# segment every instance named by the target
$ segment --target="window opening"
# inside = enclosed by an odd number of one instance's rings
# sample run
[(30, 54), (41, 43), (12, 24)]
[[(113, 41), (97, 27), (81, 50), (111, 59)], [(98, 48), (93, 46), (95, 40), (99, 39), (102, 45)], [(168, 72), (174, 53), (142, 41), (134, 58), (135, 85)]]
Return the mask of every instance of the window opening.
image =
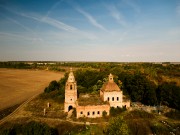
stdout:
[(72, 90), (72, 85), (70, 85), (70, 90)]

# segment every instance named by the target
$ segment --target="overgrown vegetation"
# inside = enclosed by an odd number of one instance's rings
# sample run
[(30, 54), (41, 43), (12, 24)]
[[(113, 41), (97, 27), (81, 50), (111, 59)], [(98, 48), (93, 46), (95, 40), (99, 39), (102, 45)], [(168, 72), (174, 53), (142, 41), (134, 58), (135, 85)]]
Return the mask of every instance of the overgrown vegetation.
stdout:
[(12, 113), (15, 109), (16, 111), (16, 108), (20, 106), (20, 104), (17, 104), (15, 105), (2, 110), (0, 110), (0, 120)]
[(179, 131), (178, 125), (160, 120), (159, 119), (158, 117), (151, 113), (148, 113), (144, 111), (135, 110), (130, 112), (126, 114), (125, 113), (124, 119), (126, 120), (128, 127), (130, 131), (130, 135), (145, 135), (154, 134), (161, 135), (176, 134), (180, 134), (180, 129)]
[(117, 107), (118, 108), (111, 107), (110, 110), (110, 116), (114, 116), (113, 117), (118, 115), (123, 112), (127, 110), (126, 109), (125, 107), (121, 108)]
[(165, 114), (166, 117), (177, 120), (180, 120), (180, 111), (176, 110), (172, 110), (166, 113)]
[(157, 90), (157, 93), (160, 105), (161, 104), (166, 105), (173, 108), (180, 110), (180, 89), (179, 85), (178, 87), (176, 83), (172, 82), (168, 83), (169, 82), (165, 82), (161, 84), (160, 84)]
[(128, 125), (127, 125), (125, 120), (124, 120), (122, 116), (117, 116), (117, 117), (110, 119), (109, 123), (105, 131), (105, 134), (110, 135), (129, 135), (130, 132), (129, 131)]
[(32, 122), (21, 124), (10, 124), (8, 128), (6, 127), (1, 127), (0, 134), (3, 135), (21, 135), (19, 134), (28, 135), (58, 135), (58, 130), (54, 128), (50, 127), (46, 124), (33, 121), (30, 121)]

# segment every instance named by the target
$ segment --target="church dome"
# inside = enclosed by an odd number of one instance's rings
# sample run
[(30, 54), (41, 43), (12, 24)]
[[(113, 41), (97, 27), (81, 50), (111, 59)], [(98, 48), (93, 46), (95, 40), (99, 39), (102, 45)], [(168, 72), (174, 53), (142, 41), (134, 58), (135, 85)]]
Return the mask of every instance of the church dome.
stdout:
[(109, 81), (105, 83), (101, 89), (103, 91), (109, 92), (114, 91), (120, 91), (120, 89), (116, 83), (115, 83), (113, 79), (113, 75), (111, 73), (109, 76)]

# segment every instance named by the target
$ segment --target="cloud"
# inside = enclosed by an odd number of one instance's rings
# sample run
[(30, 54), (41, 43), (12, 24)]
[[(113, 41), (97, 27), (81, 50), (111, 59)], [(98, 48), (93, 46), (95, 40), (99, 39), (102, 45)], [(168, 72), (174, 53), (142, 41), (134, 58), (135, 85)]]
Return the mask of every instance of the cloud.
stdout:
[(77, 30), (77, 28), (70, 26), (62, 22), (49, 17), (46, 17), (41, 20), (41, 21), (55, 27), (61, 29), (68, 31), (72, 31), (70, 32), (75, 31)]
[[(47, 16), (43, 16), (36, 14), (34, 14), (30, 13), (32, 14), (22, 12), (15, 10), (12, 9), (14, 8), (11, 8), (0, 5), (0, 7), (4, 8), (5, 9), (11, 13), (30, 19), (34, 20), (41, 23), (44, 23), (59, 29), (62, 30), (64, 30), (68, 32), (74, 33), (80, 37), (82, 37), (92, 40), (96, 40), (98, 37), (93, 33), (82, 31), (77, 28), (74, 27), (66, 24), (60, 21)], [(18, 22), (14, 20), (13, 19), (14, 23), (18, 23)], [(55, 2), (56, 7), (59, 3), (58, 2), (56, 4)], [(20, 25), (23, 27), (21, 24), (17, 24)], [(61, 1), (63, 0), (59, 1), (60, 2), (63, 2)], [(37, 33), (36, 36), (38, 36)], [(53, 7), (55, 7), (54, 5)]]
[(88, 13), (81, 9), (82, 8), (76, 7), (75, 9), (80, 13), (87, 18), (90, 23), (96, 27), (102, 30), (107, 31), (101, 24), (97, 22), (95, 18)]
[(5, 32), (0, 32), (0, 37), (5, 37), (17, 39), (18, 38), (26, 40), (31, 40), (32, 42), (33, 38), (32, 38), (18, 34), (9, 33)]
[(180, 2), (179, 2), (176, 8), (176, 12), (179, 17), (180, 15)]
[(38, 15), (35, 16), (35, 15), (26, 14), (21, 12), (16, 11), (6, 7), (0, 6), (2, 7), (10, 12), (15, 14), (18, 15), (31, 19), (36, 20), (36, 21), (48, 24), (51, 26), (55, 27), (59, 29), (67, 31), (72, 32), (77, 30), (78, 29), (74, 27), (66, 24), (58, 20), (51, 18), (47, 16), (48, 17), (45, 17)]
[(33, 19), (37, 21), (45, 23), (50, 25), (51, 26), (55, 27), (59, 29), (67, 31), (72, 32), (77, 30), (77, 28), (71, 26), (64, 23), (60, 21), (49, 17), (35, 16), (29, 15), (23, 13), (19, 14), (19, 15), (32, 19)]
[(107, 8), (110, 12), (110, 14), (117, 22), (123, 26), (127, 26), (127, 22), (125, 20), (123, 16), (117, 9), (114, 5), (110, 5), (108, 6), (107, 7)]
[(136, 11), (138, 13), (142, 12), (141, 11), (138, 5), (136, 4), (131, 0), (124, 0), (122, 1), (133, 9), (135, 10), (133, 11)]
[(6, 17), (7, 19), (14, 23), (18, 25), (24, 29), (29, 32), (32, 32), (34, 35), (34, 32), (29, 28), (24, 25), (16, 20), (8, 17)]
[(58, 1), (50, 8), (45, 16), (46, 17), (47, 17), (51, 14), (52, 10), (56, 8), (59, 4), (63, 2), (65, 0), (60, 0)]

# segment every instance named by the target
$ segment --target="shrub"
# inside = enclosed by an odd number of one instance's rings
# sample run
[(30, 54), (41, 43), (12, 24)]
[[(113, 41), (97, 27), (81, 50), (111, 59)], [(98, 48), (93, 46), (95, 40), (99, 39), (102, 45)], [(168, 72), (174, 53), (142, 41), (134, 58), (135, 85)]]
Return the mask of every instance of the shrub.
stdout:
[(153, 134), (167, 135), (168, 132), (169, 134), (169, 132), (168, 128), (160, 124), (153, 124), (155, 125), (151, 125), (151, 129)]
[(125, 111), (127, 109), (125, 107), (121, 108), (117, 107), (118, 108), (111, 107), (110, 110), (110, 115), (112, 116), (116, 116), (121, 113)]
[(107, 116), (107, 112), (105, 111), (103, 111), (102, 114), (103, 117), (106, 117)]
[(127, 124), (131, 134), (134, 135), (147, 135), (151, 134), (150, 123), (148, 120), (140, 119), (129, 119), (128, 121), (127, 119)]
[(63, 122), (61, 123), (57, 126), (58, 132), (60, 135), (64, 135), (75, 134), (81, 133), (85, 131), (86, 131), (86, 129), (85, 125), (76, 125), (78, 124), (75, 125), (69, 122)]
[(129, 130), (127, 125), (122, 116), (117, 116), (119, 117), (115, 117), (110, 120), (107, 128), (105, 132), (105, 134), (110, 135), (128, 135), (129, 134)]
[(150, 119), (154, 118), (154, 115), (150, 113), (143, 111), (135, 110), (130, 112), (124, 117), (127, 119), (131, 119), (144, 118), (142, 119), (146, 118), (149, 119), (147, 118), (152, 118)]
[(5, 135), (14, 135), (18, 134), (17, 135), (21, 134), (26, 135), (58, 135), (57, 129), (52, 128), (50, 127), (46, 124), (33, 121), (30, 122), (25, 124), (15, 124), (9, 128), (3, 129), (1, 129), (0, 134)]
[(165, 116), (176, 120), (180, 120), (180, 111), (176, 110), (172, 110), (169, 112), (165, 113)]
[(48, 93), (52, 91), (60, 89), (59, 88), (59, 83), (58, 85), (57, 81), (53, 80), (55, 81), (51, 81), (48, 87), (45, 88), (44, 92), (47, 93)]

